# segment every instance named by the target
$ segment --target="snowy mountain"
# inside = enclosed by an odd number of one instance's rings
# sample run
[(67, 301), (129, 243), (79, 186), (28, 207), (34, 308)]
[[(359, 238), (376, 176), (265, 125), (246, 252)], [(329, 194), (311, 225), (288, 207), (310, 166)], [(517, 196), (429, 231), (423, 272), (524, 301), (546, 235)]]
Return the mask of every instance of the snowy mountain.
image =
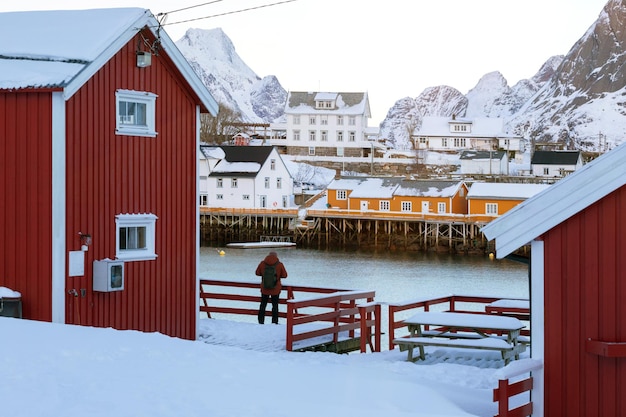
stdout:
[[(595, 151), (609, 149), (622, 142), (626, 136), (626, 72), (624, 66), (626, 59), (626, 8), (623, 0), (611, 0), (606, 5), (597, 20), (565, 56), (551, 57), (532, 78), (518, 82), (515, 86), (509, 87), (505, 78), (498, 72), (487, 73), (466, 96), (452, 95), (453, 87), (443, 86), (426, 89), (417, 99), (404, 98), (396, 102), (381, 125), (381, 136), (387, 137), (400, 148), (409, 146), (407, 140), (407, 119), (412, 125), (419, 126), (423, 116), (450, 116), (454, 114), (467, 117), (500, 117), (504, 119), (507, 133), (514, 133), (536, 142), (560, 142), (567, 148)], [(433, 100), (433, 96), (454, 100), (447, 106), (442, 106), (441, 100)]]
[(206, 86), (218, 102), (227, 105), (240, 113), (245, 121), (255, 123), (271, 122), (283, 114), (287, 93), (281, 85), (275, 76), (259, 77), (248, 67), (238, 55), (232, 42), (221, 28), (208, 30), (198, 29), (189, 29), (185, 34), (176, 44)]
[[(560, 142), (568, 149), (597, 150), (609, 149), (622, 142), (626, 136), (626, 39), (626, 13), (625, 0), (609, 0), (597, 20), (565, 56), (560, 55), (549, 58), (534, 76), (520, 81), (511, 87), (498, 71), (485, 74), (466, 95), (449, 86), (428, 87), (416, 98), (406, 97), (399, 100), (389, 110), (380, 127), (381, 135), (395, 149), (410, 149), (409, 132), (420, 127), (423, 116), (499, 117), (504, 119), (506, 133), (520, 135), (534, 142)], [(210, 30), (191, 29), (176, 43), (217, 100), (234, 108), (249, 122), (271, 122), (282, 117), (287, 93), (274, 76), (258, 77), (238, 56), (230, 39), (219, 28)]]

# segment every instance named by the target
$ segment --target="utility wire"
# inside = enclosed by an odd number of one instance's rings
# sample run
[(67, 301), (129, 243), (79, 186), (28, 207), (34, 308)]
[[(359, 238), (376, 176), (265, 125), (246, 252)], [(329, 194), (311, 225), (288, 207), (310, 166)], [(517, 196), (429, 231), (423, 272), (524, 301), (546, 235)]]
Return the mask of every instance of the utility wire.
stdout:
[[(206, 19), (244, 12), (257, 9), (265, 8), (297, 1), (298, 0), (286, 0), (278, 2), (257, 6), (226, 12), (207, 16), (189, 19), (179, 21), (170, 23), (163, 23), (162, 26), (172, 25)], [(216, 0), (210, 3), (214, 3), (223, 0)], [(167, 13), (161, 13), (158, 15), (163, 15)], [(196, 6), (192, 6), (187, 8), (198, 7)], [(186, 9), (175, 10), (174, 12), (182, 10)]]
[(225, 0), (212, 0), (214, 1), (206, 2), (201, 4), (190, 6), (167, 12), (162, 13), (158, 13), (157, 17), (158, 16), (170, 14), (194, 8), (216, 3), (220, 2)]

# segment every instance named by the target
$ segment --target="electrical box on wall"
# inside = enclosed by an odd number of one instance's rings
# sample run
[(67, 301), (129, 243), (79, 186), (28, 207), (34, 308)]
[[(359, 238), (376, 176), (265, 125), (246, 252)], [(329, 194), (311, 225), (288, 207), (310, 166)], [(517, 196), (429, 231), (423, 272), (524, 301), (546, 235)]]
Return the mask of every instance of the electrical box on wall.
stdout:
[(105, 259), (103, 260), (96, 260), (93, 264), (93, 291), (107, 292), (120, 291), (124, 289), (124, 261)]

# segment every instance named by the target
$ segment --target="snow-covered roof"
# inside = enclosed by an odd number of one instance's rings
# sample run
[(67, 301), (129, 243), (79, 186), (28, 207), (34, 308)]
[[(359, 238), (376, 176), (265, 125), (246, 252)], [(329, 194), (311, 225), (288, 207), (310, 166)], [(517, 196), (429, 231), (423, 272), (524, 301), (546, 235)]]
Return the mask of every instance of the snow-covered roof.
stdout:
[(327, 187), (327, 189), (334, 190), (351, 190), (350, 198), (390, 198), (394, 196), (433, 197), (453, 197), (458, 191), (463, 182), (461, 181), (435, 180), (412, 180), (399, 177), (348, 177), (346, 178), (334, 179)]
[(528, 199), (546, 189), (551, 185), (544, 184), (508, 183), (491, 183), (477, 182), (472, 184), (468, 192), (467, 197), (469, 199), (524, 199)]
[(209, 176), (231, 176), (256, 177), (261, 168), (274, 149), (273, 147), (261, 146), (219, 146), (218, 150), (211, 147), (205, 147), (210, 154), (215, 157), (219, 156), (219, 151), (223, 153), (222, 159), (216, 164)]
[(367, 178), (367, 180), (362, 182), (355, 187), (350, 195), (350, 198), (392, 198), (396, 189), (398, 188), (400, 181), (398, 178)]
[(504, 158), (507, 152), (503, 151), (483, 151), (471, 150), (467, 150), (462, 152), (459, 158), (461, 161), (466, 160), (500, 160)]
[[(449, 117), (424, 116), (419, 130), (415, 134), (419, 136), (442, 136), (479, 137), (487, 137), (492, 138), (499, 137), (504, 135), (504, 123), (502, 118), (493, 118), (453, 119)], [(465, 131), (451, 132), (450, 123), (462, 123), (464, 124), (471, 123), (471, 131)]]
[(496, 239), (496, 251), (498, 258), (504, 257), (536, 238), (626, 184), (626, 142), (584, 166), (570, 175), (560, 180), (545, 190), (528, 199), (503, 215), (483, 227), (482, 231), (489, 240)]
[(35, 11), (0, 13), (0, 89), (51, 88), (63, 89), (66, 100), (70, 97), (102, 67), (116, 53), (142, 29), (146, 27), (161, 39), (160, 47), (171, 58), (206, 108), (213, 114), (217, 114), (217, 104), (211, 95), (165, 31), (156, 32), (160, 24), (149, 10), (140, 8), (111, 8), (107, 9)]
[(446, 198), (454, 196), (456, 194), (463, 183), (462, 181), (436, 180), (403, 180), (394, 194), (398, 196), (427, 197), (437, 197)]
[[(285, 109), (285, 113), (290, 114), (338, 113), (344, 115), (363, 115), (370, 118), (370, 111), (368, 97), (367, 93), (361, 92), (342, 92), (332, 93), (310, 92), (295, 92), (289, 92), (287, 99)], [(321, 93), (325, 98), (322, 100), (335, 100), (335, 107), (331, 109), (326, 108), (322, 109), (316, 108), (316, 101), (321, 99)]]
[(200, 148), (201, 153), (203, 154), (206, 159), (222, 159), (226, 156), (222, 148), (218, 146), (213, 146), (201, 145)]

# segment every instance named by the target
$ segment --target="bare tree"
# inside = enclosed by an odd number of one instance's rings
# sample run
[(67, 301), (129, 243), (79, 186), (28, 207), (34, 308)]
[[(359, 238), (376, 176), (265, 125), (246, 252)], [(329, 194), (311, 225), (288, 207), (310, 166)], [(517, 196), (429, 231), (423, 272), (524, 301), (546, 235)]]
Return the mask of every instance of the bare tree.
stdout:
[(209, 114), (201, 114), (201, 120), (200, 141), (211, 144), (221, 144), (227, 141), (238, 132), (237, 128), (232, 124), (242, 122), (242, 118), (241, 114), (225, 104), (219, 102), (218, 109), (218, 114), (214, 117)]

